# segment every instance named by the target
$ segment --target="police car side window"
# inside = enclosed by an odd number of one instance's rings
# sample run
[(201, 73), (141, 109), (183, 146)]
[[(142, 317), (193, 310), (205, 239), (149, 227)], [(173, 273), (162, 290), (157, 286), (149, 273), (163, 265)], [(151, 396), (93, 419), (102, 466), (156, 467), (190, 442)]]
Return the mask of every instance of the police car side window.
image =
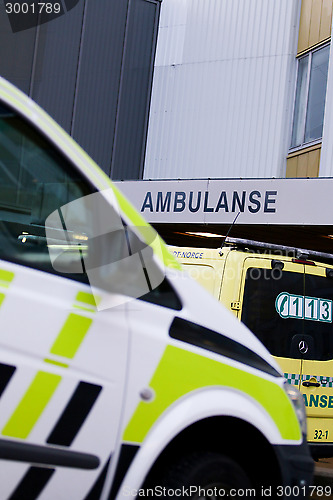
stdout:
[[(49, 257), (45, 234), (45, 221), (49, 214), (61, 206), (74, 200), (92, 193), (94, 189), (78, 174), (70, 163), (47, 140), (19, 115), (4, 105), (0, 103), (0, 236), (1, 240), (0, 251), (0, 258), (12, 261), (52, 273), (56, 272), (52, 266)], [(86, 282), (86, 277), (82, 274), (67, 276)]]

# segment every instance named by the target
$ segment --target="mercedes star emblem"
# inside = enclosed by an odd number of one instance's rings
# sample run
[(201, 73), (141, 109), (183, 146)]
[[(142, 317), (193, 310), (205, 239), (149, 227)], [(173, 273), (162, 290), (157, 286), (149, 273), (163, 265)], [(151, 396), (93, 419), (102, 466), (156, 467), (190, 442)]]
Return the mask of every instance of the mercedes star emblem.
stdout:
[(306, 354), (307, 353), (309, 348), (307, 343), (303, 340), (301, 342), (300, 340), (298, 347), (299, 347), (299, 351), (303, 354)]

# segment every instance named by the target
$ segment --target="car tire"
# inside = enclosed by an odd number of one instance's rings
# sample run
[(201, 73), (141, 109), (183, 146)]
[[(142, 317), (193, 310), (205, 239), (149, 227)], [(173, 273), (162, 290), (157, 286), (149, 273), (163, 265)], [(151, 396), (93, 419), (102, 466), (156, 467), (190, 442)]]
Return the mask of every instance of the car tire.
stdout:
[[(230, 458), (219, 453), (213, 452), (196, 452), (183, 457), (178, 462), (173, 464), (169, 469), (165, 477), (158, 486), (164, 488), (165, 497), (178, 496), (195, 500), (213, 500), (224, 497), (230, 496), (230, 490), (235, 490), (251, 488), (251, 482), (245, 471), (237, 462)], [(216, 495), (220, 489), (221, 493)]]

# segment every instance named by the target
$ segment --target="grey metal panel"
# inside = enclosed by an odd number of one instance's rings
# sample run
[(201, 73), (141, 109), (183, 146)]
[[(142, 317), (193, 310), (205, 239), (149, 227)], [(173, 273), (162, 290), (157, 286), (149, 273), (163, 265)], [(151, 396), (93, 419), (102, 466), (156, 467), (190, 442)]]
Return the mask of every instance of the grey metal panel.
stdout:
[(79, 52), (84, 6), (84, 1), (80, 1), (71, 11), (51, 22), (41, 25), (38, 38), (35, 63), (35, 68), (32, 86), (31, 96), (60, 124), (70, 133), (71, 127), (77, 70), (79, 57)]
[(120, 102), (119, 106), (111, 175), (113, 179), (139, 179), (142, 175), (145, 144), (153, 67), (159, 10), (159, 3), (142, 0), (131, 0), (130, 7), (123, 75), (121, 86)]
[(5, 11), (4, 1), (2, 0), (0, 2), (0, 74), (5, 78), (14, 84), (29, 95), (35, 40), (36, 36), (36, 28), (32, 28), (28, 30), (13, 33), (10, 24), (8, 17)]
[(78, 72), (78, 80), (73, 118), (72, 135), (78, 142), (107, 173), (109, 173), (114, 133), (123, 49), (128, 4), (128, 0), (86, 0), (86, 11), (84, 20), (81, 50)]
[(331, 45), (329, 60), (329, 64), (327, 86), (326, 94), (325, 111), (323, 129), (322, 145), (321, 150), (319, 174), (320, 177), (333, 177), (333, 139), (332, 141), (333, 133), (333, 64), (333, 51)]
[(67, 8), (65, 14), (35, 28), (25, 29), (13, 34), (2, 0), (0, 0), (0, 68), (0, 73), (25, 91), (69, 132), (109, 175), (111, 171), (118, 178), (139, 178), (142, 174), (155, 48), (160, 4), (158, 0), (64, 0)]
[(285, 163), (289, 144), (298, 26), (300, 4), (298, 0), (180, 0), (163, 0), (161, 8), (160, 37), (157, 47), (144, 177), (149, 179), (174, 178), (277, 177), (285, 175)]

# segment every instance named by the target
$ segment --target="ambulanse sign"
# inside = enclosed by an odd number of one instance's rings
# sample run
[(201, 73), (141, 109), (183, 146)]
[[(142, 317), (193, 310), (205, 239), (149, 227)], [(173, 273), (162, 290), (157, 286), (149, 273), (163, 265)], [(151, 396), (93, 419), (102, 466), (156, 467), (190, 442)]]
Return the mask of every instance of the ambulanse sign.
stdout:
[(121, 190), (149, 222), (156, 223), (228, 223), (232, 223), (236, 216), (238, 224), (246, 224), (333, 225), (333, 211), (330, 207), (333, 190), (333, 179), (315, 178), (317, 179), (259, 179), (187, 180), (125, 181), (116, 183)]

